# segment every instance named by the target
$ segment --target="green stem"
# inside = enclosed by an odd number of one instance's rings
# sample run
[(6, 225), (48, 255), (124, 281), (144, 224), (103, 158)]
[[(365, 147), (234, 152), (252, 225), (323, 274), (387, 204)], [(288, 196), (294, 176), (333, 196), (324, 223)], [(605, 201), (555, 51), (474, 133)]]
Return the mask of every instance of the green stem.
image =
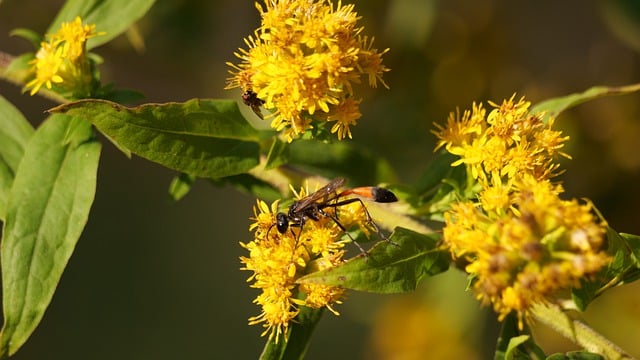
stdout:
[(550, 327), (573, 342), (579, 345), (588, 351), (602, 355), (607, 359), (633, 359), (633, 357), (617, 346), (583, 322), (576, 319), (571, 319), (558, 305), (545, 305), (539, 304), (533, 307), (533, 315), (536, 320)]
[(13, 73), (7, 72), (9, 66), (15, 58), (11, 55), (7, 53), (0, 51), (0, 77), (8, 82), (18, 86), (22, 86), (23, 85), (21, 77), (18, 75)]

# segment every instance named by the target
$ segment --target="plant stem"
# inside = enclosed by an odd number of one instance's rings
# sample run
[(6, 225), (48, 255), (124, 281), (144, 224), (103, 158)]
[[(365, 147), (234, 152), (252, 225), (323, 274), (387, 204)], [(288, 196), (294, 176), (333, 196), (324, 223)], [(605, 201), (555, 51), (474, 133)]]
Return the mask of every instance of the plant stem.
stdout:
[(17, 75), (7, 72), (7, 69), (11, 63), (15, 58), (11, 55), (7, 53), (0, 51), (0, 78), (1, 78), (9, 82), (22, 87), (22, 83), (20, 79)]
[(588, 351), (602, 355), (607, 359), (633, 359), (633, 357), (580, 320), (573, 319), (557, 305), (547, 305), (539, 304), (534, 306), (533, 310), (533, 314), (536, 320), (550, 327), (573, 342), (579, 345)]

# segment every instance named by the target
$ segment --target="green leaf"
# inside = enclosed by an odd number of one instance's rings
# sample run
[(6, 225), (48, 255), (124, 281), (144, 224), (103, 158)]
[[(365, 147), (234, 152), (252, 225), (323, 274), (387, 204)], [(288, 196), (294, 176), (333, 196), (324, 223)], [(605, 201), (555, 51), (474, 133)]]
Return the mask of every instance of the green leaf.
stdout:
[(96, 94), (96, 98), (107, 100), (121, 104), (129, 104), (141, 101), (145, 98), (143, 94), (137, 91), (128, 89), (115, 89), (113, 84), (109, 84), (99, 89)]
[(549, 99), (534, 105), (531, 110), (531, 113), (545, 112), (544, 116), (545, 120), (556, 117), (562, 112), (568, 109), (583, 103), (589, 101), (604, 97), (629, 94), (635, 92), (640, 91), (640, 84), (635, 84), (633, 85), (614, 87), (599, 86), (593, 87), (581, 93), (576, 93), (565, 96)]
[(5, 218), (6, 204), (8, 196), (13, 180), (13, 171), (9, 168), (5, 162), (0, 161), (0, 222), (3, 222)]
[(115, 103), (103, 100), (83, 100), (59, 106), (49, 111), (70, 114), (90, 121), (117, 146), (149, 160), (153, 161), (175, 170), (199, 177), (215, 178), (243, 173), (256, 166), (259, 158), (258, 132), (250, 126), (242, 116), (235, 101), (227, 100), (218, 100), (195, 99), (182, 103), (148, 104), (133, 108), (128, 108)]
[(603, 360), (605, 359), (602, 355), (585, 351), (574, 351), (563, 354), (559, 353), (553, 354), (546, 358), (548, 360)]
[(504, 318), (501, 331), (497, 341), (496, 350), (493, 360), (506, 360), (545, 359), (544, 353), (533, 340), (531, 334), (523, 333), (519, 328), (519, 319), (514, 311)]
[(359, 184), (369, 184), (390, 181), (396, 177), (389, 163), (366, 149), (358, 146), (354, 143), (344, 141), (337, 143), (325, 143), (314, 140), (299, 140), (289, 144), (289, 163), (307, 169), (311, 173), (323, 175), (329, 178), (343, 176), (350, 179), (352, 185)]
[(106, 32), (106, 34), (89, 39), (87, 43), (87, 49), (91, 49), (103, 44), (118, 36), (130, 27), (133, 23), (141, 18), (151, 7), (156, 0), (67, 0), (65, 4), (49, 27), (46, 33), (53, 33), (59, 30), (62, 22), (69, 22), (74, 20), (76, 16), (80, 16), (84, 24), (95, 24), (97, 32)]
[(418, 179), (414, 185), (417, 194), (428, 194), (433, 192), (442, 184), (442, 180), (448, 177), (454, 169), (454, 168), (450, 165), (460, 157), (457, 156), (445, 151), (441, 151), (434, 157), (432, 162), (428, 166), (427, 170), (423, 172), (422, 176)]
[(267, 157), (265, 165), (265, 170), (273, 169), (279, 166), (287, 163), (289, 158), (289, 149), (288, 144), (274, 137), (273, 142), (269, 151)]
[(450, 258), (447, 252), (438, 247), (439, 237), (435, 234), (422, 234), (403, 228), (396, 228), (390, 239), (393, 243), (381, 241), (370, 249), (366, 257), (361, 255), (338, 266), (321, 271), (315, 272), (298, 279), (298, 283), (325, 284), (362, 291), (381, 293), (400, 293), (414, 290), (422, 278), (439, 274), (448, 269)]
[(640, 267), (640, 236), (632, 234), (624, 233), (619, 233), (619, 235), (625, 242), (634, 258), (633, 261), (637, 267)]
[(34, 59), (34, 53), (25, 53), (14, 58), (4, 71), (0, 67), (0, 75), (7, 80), (12, 82), (16, 84), (24, 84), (27, 78), (30, 74), (31, 65), (29, 62)]
[(578, 288), (571, 289), (571, 295), (574, 302), (577, 308), (581, 311), (585, 311), (588, 305), (594, 300), (598, 293), (598, 292), (604, 284), (602, 280), (597, 280), (581, 279), (580, 284), (581, 286)]
[(12, 355), (23, 345), (41, 320), (46, 309), (51, 300), (59, 280), (86, 223), (95, 192), (97, 168), (101, 145), (93, 139), (91, 126), (88, 122), (62, 115), (52, 115), (37, 130), (29, 142), (15, 177), (8, 202), (1, 246), (1, 254), (4, 324), (0, 338), (0, 355)]
[(224, 186), (228, 185), (233, 187), (237, 190), (269, 202), (273, 201), (282, 197), (282, 193), (276, 188), (269, 183), (253, 176), (250, 174), (237, 174), (239, 175), (234, 175), (211, 180), (216, 186)]
[(636, 235), (620, 233), (611, 228), (607, 228), (607, 238), (608, 246), (607, 251), (612, 259), (607, 269), (606, 276), (607, 279), (619, 278), (621, 282), (628, 283), (637, 280), (640, 275), (640, 238)]
[(640, 237), (629, 234), (620, 234), (612, 228), (608, 226), (606, 235), (607, 243), (607, 253), (613, 258), (605, 270), (600, 273), (596, 278), (585, 278), (580, 281), (581, 287), (576, 289), (572, 289), (572, 298), (577, 307), (581, 311), (585, 311), (587, 306), (600, 294), (602, 289), (615, 279), (619, 283), (629, 283), (640, 278), (640, 264), (638, 260), (640, 253)]
[(621, 279), (622, 283), (630, 283), (639, 279), (640, 279), (640, 236), (626, 233), (617, 233), (626, 250), (625, 252), (618, 251), (626, 256), (626, 261), (622, 262), (628, 265), (624, 270)]
[(292, 360), (303, 359), (311, 341), (311, 337), (315, 328), (322, 316), (324, 309), (313, 309), (305, 306), (301, 306), (300, 311), (289, 327), (287, 334), (285, 334), (287, 341), (281, 338), (276, 345), (275, 338), (270, 339), (267, 343), (260, 357), (261, 360)]
[(529, 359), (529, 357), (524, 354), (516, 348), (526, 343), (530, 339), (530, 335), (521, 335), (514, 337), (510, 338), (507, 347), (505, 354), (505, 360), (522, 359)]
[(500, 333), (498, 337), (496, 347), (496, 351), (494, 356), (494, 360), (505, 360), (507, 351), (512, 351), (510, 348), (510, 338), (516, 337), (520, 335), (518, 328), (518, 321), (514, 314), (509, 314), (503, 321)]
[(437, 221), (444, 221), (444, 212), (449, 210), (451, 203), (459, 201), (471, 197), (475, 197), (474, 189), (467, 189), (468, 185), (466, 169), (464, 166), (451, 167), (451, 165), (458, 157), (445, 151), (441, 151), (436, 156), (427, 169), (415, 185), (416, 192), (403, 200), (411, 204), (413, 208), (417, 209), (417, 214), (426, 216)]
[(24, 28), (15, 28), (10, 33), (11, 36), (16, 36), (25, 39), (33, 45), (35, 49), (40, 49), (40, 44), (43, 40), (42, 35), (30, 29)]
[(622, 274), (631, 266), (633, 266), (635, 262), (632, 256), (633, 252), (629, 245), (619, 233), (608, 226), (606, 236), (608, 245), (607, 250), (608, 254), (613, 258), (608, 267), (608, 273), (611, 278)]
[(20, 162), (23, 156), (24, 149), (34, 132), (33, 128), (20, 112), (8, 101), (4, 97), (0, 96), (0, 220), (4, 221), (5, 215), (7, 198)]
[(169, 194), (172, 200), (177, 201), (181, 199), (187, 195), (196, 179), (197, 178), (188, 174), (182, 173), (172, 179), (169, 189)]

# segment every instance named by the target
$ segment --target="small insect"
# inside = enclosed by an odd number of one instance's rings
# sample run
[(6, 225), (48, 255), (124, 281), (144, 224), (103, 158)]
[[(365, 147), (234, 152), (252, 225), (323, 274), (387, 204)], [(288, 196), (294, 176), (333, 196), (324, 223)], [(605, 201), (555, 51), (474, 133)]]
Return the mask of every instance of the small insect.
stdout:
[[(389, 241), (376, 224), (371, 217), (361, 198), (367, 199), (381, 203), (390, 203), (398, 200), (394, 193), (389, 190), (383, 188), (370, 186), (368, 187), (360, 187), (349, 189), (340, 192), (336, 191), (346, 183), (345, 178), (336, 178), (318, 190), (299, 200), (294, 202), (289, 208), (287, 213), (282, 212), (276, 213), (276, 228), (282, 235), (291, 227), (297, 227), (302, 229), (307, 220), (319, 221), (322, 217), (327, 217), (334, 221), (335, 224), (350, 237), (354, 244), (366, 255), (366, 251), (348, 234), (346, 227), (342, 225), (338, 218), (337, 214), (325, 211), (325, 209), (331, 208), (336, 209), (339, 207), (356, 202), (359, 202), (363, 208), (368, 222), (381, 238)], [(341, 199), (348, 195), (354, 195), (359, 196), (354, 198)]]
[(255, 114), (263, 120), (264, 120), (260, 107), (264, 105), (265, 101), (258, 98), (256, 93), (251, 90), (247, 89), (242, 95), (242, 99), (244, 104), (250, 107)]

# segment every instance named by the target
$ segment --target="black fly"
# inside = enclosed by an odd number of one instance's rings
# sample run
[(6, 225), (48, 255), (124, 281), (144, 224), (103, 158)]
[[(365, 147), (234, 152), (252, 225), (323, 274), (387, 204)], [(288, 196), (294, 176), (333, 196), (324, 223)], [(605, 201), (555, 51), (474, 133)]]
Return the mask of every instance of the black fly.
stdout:
[(258, 98), (256, 93), (251, 90), (246, 90), (242, 95), (242, 99), (244, 104), (250, 107), (255, 114), (264, 120), (260, 107), (264, 105), (265, 101)]

